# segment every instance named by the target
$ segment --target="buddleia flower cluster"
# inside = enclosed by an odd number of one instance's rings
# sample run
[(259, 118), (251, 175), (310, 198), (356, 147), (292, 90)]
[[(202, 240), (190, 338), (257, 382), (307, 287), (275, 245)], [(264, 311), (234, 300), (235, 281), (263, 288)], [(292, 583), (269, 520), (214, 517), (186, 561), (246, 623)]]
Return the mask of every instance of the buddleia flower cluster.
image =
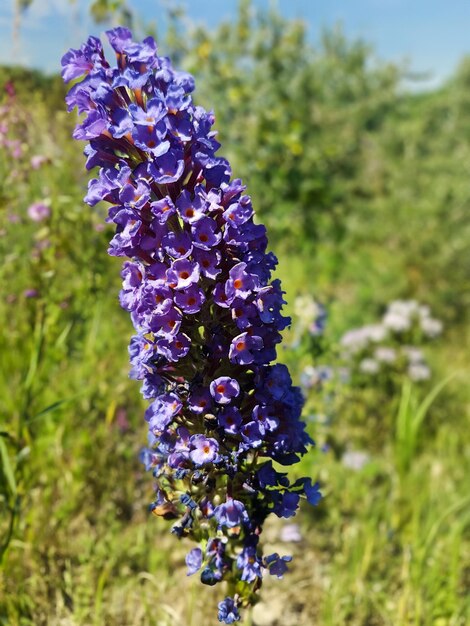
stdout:
[(284, 365), (274, 363), (281, 332), (291, 321), (281, 313), (284, 302), (280, 280), (270, 280), (278, 259), (267, 249), (266, 227), (255, 222), (252, 202), (240, 180), (232, 178), (229, 162), (216, 154), (220, 146), (213, 128), (214, 114), (193, 103), (194, 80), (189, 74), (173, 70), (169, 59), (158, 55), (153, 38), (135, 43), (129, 30), (119, 27), (106, 33), (118, 61), (114, 68), (106, 61), (101, 41), (91, 36), (79, 50), (70, 50), (62, 59), (64, 81), (75, 81), (66, 98), (69, 111), (76, 107), (84, 116), (72, 136), (85, 142), (86, 168), (100, 167), (98, 177), (90, 181), (85, 201), (92, 207), (102, 200), (111, 204), (107, 220), (116, 227), (108, 251), (111, 256), (125, 257), (120, 305), (129, 312), (136, 331), (129, 345), (132, 377), (142, 381), (142, 394), (150, 403), (145, 415), (149, 431), (149, 445), (142, 457), (155, 479), (155, 499), (150, 508), (158, 515), (173, 520), (172, 533), (198, 542), (186, 557), (188, 574), (199, 572), (204, 585), (227, 582), (230, 595), (219, 604), (219, 620), (228, 624), (240, 620), (239, 607), (253, 603), (265, 572), (282, 578), (291, 557), (261, 553), (260, 536), (266, 517), (271, 513), (287, 519), (295, 514), (302, 497), (316, 505), (321, 497), (318, 484), (305, 477), (292, 482), (278, 466), (295, 464), (312, 443), (301, 420), (303, 398)]

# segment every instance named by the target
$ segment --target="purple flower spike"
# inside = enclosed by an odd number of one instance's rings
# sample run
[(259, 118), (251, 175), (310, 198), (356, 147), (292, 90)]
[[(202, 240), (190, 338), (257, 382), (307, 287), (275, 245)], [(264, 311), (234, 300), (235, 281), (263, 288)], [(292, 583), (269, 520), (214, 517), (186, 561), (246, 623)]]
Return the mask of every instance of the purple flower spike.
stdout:
[(226, 404), (230, 403), (232, 399), (238, 396), (240, 392), (240, 386), (237, 380), (224, 376), (218, 378), (211, 382), (210, 387), (210, 391), (215, 401), (220, 404)]
[[(284, 303), (281, 281), (270, 279), (278, 259), (267, 248), (266, 227), (255, 223), (252, 202), (241, 180), (233, 178), (229, 162), (217, 154), (220, 147), (213, 127), (216, 116), (193, 103), (194, 78), (173, 68), (169, 59), (159, 55), (153, 38), (135, 43), (129, 30), (118, 26), (106, 33), (115, 54), (116, 67), (109, 66), (100, 41), (92, 36), (78, 50), (70, 50), (61, 61), (64, 81), (75, 81), (66, 98), (68, 111), (76, 107), (82, 116), (72, 136), (85, 142), (86, 168), (101, 168), (89, 184), (85, 201), (93, 207), (102, 200), (110, 204), (106, 221), (115, 228), (108, 251), (111, 256), (124, 257), (120, 305), (129, 312), (135, 331), (129, 345), (130, 377), (142, 381), (141, 394), (150, 403), (145, 413), (149, 441), (140, 458), (155, 479), (155, 496), (150, 508), (154, 515), (173, 520), (172, 534), (191, 539), (206, 549), (195, 547), (186, 555), (187, 575), (200, 571), (201, 583), (213, 586), (225, 580), (237, 593), (219, 603), (218, 619), (228, 625), (240, 620), (239, 607), (253, 603), (265, 572), (282, 577), (291, 557), (263, 556), (260, 535), (266, 519), (271, 513), (288, 519), (296, 513), (301, 496), (316, 506), (321, 499), (320, 486), (309, 478), (293, 480), (273, 467), (296, 464), (312, 442), (301, 419), (303, 399), (300, 389), (293, 386), (287, 367), (275, 363), (281, 332), (291, 321), (281, 313)], [(37, 222), (49, 217), (47, 207), (33, 205), (27, 214)], [(33, 290), (24, 297), (38, 296)]]

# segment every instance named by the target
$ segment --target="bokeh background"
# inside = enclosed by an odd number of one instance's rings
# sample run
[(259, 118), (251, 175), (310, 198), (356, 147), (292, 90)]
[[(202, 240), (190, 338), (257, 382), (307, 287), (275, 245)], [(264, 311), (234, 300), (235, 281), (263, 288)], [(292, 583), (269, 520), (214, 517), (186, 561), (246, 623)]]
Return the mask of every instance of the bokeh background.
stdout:
[(80, 146), (70, 138), (76, 114), (66, 114), (59, 58), (70, 47), (118, 22), (132, 25), (136, 35), (155, 34), (161, 51), (196, 76), (196, 101), (215, 110), (223, 154), (247, 184), (260, 220), (266, 223), (293, 321), (279, 354), (306, 396), (305, 420), (317, 444), (297, 471), (320, 480), (325, 500), (284, 523), (276, 519), (266, 526), (266, 540), (276, 551), (295, 555), (284, 581), (267, 581), (255, 610), (243, 622), (259, 626), (337, 625), (366, 626), (463, 626), (470, 623), (469, 271), (470, 250), (470, 5), (465, 1), (432, 2), (395, 0), (249, 2), (198, 0), (182, 5), (144, 0), (2, 0), (0, 11), (0, 556), (0, 623), (6, 625), (210, 625), (219, 593), (185, 576), (184, 555), (188, 547), (169, 534), (169, 523), (148, 515), (153, 483), (137, 459), (147, 433), (137, 384), (128, 379), (127, 345), (132, 324), (117, 303), (120, 263), (105, 254), (110, 233), (104, 223), (105, 207), (92, 210), (82, 202), (88, 179)]

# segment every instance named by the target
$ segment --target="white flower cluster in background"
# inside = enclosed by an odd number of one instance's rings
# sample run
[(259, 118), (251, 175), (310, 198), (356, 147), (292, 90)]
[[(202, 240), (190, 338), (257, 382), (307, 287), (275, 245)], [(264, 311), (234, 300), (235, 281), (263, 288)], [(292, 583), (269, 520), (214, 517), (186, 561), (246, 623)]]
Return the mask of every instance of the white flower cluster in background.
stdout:
[(376, 343), (385, 339), (388, 333), (386, 328), (380, 324), (376, 324), (362, 327), (348, 331), (343, 335), (340, 341), (341, 346), (345, 348), (349, 354), (353, 354), (357, 353), (368, 347), (370, 343)]
[(429, 379), (432, 373), (426, 362), (423, 352), (415, 344), (421, 344), (440, 335), (443, 329), (443, 325), (441, 321), (432, 317), (429, 307), (421, 304), (414, 300), (396, 300), (389, 304), (380, 322), (347, 331), (340, 340), (343, 358), (351, 369), (365, 375), (377, 375), (382, 372), (394, 370), (404, 372), (412, 381), (421, 381)]
[(425, 305), (421, 305), (415, 300), (398, 300), (389, 304), (386, 312), (382, 319), (382, 323), (385, 328), (397, 333), (402, 333), (410, 330), (413, 326), (413, 324), (418, 323), (421, 330), (424, 335), (429, 338), (434, 338), (441, 334), (443, 326), (441, 321), (431, 317), (431, 313), (429, 307)]

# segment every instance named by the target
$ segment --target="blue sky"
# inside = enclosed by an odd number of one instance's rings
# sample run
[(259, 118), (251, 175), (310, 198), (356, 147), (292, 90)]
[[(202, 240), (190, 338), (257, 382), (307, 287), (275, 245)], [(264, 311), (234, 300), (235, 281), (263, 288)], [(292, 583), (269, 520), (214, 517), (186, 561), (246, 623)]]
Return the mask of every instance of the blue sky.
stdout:
[[(373, 45), (379, 57), (397, 62), (408, 60), (412, 69), (418, 72), (428, 72), (431, 76), (425, 85), (429, 87), (438, 84), (450, 74), (462, 56), (470, 53), (470, 0), (277, 0), (276, 5), (283, 15), (303, 19), (307, 24), (311, 41), (315, 43), (322, 28), (341, 22), (347, 35), (351, 37), (361, 37)], [(18, 63), (52, 72), (58, 69), (61, 56), (68, 47), (78, 47), (89, 32), (100, 35), (100, 29), (91, 25), (86, 9), (92, 0), (35, 0), (21, 20), (20, 41), (15, 44), (13, 38), (14, 0), (0, 0), (0, 63)], [(224, 18), (229, 18), (236, 13), (237, 0), (186, 0), (187, 15), (193, 20), (214, 25)], [(127, 0), (139, 13), (158, 25), (163, 25), (162, 0)], [(270, 0), (253, 0), (256, 6), (267, 7), (271, 4)]]

